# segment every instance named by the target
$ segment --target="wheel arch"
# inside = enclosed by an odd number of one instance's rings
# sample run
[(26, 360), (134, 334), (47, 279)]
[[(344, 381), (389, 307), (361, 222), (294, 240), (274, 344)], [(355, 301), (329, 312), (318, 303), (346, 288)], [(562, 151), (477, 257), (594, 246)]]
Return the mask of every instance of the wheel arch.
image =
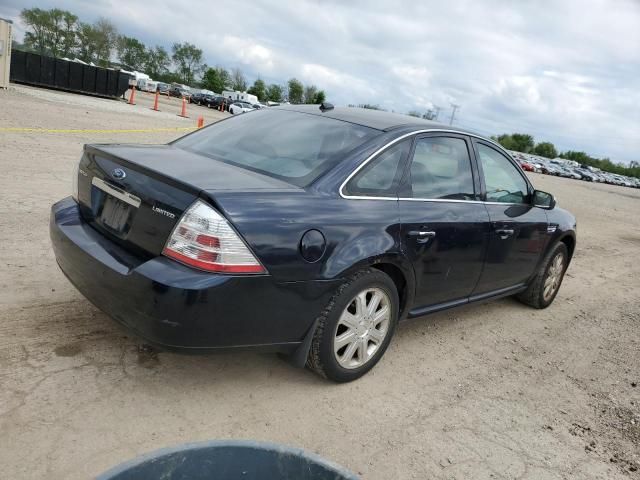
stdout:
[(409, 309), (410, 301), (410, 296), (413, 297), (409, 292), (413, 292), (412, 287), (410, 290), (406, 275), (402, 269), (393, 263), (387, 262), (380, 262), (376, 263), (373, 263), (370, 267), (381, 271), (390, 277), (395, 285), (398, 294), (399, 302), (399, 320), (405, 317)]
[(575, 237), (571, 234), (567, 233), (558, 240), (560, 242), (564, 243), (567, 248), (569, 256), (569, 262), (572, 258), (575, 250), (576, 241)]
[(396, 287), (400, 304), (399, 315), (399, 320), (405, 319), (415, 296), (415, 279), (413, 269), (410, 263), (405, 258), (400, 255), (384, 255), (364, 259), (354, 264), (349, 268), (340, 273), (339, 277), (346, 278), (361, 270), (368, 268), (375, 269), (381, 271), (390, 277)]

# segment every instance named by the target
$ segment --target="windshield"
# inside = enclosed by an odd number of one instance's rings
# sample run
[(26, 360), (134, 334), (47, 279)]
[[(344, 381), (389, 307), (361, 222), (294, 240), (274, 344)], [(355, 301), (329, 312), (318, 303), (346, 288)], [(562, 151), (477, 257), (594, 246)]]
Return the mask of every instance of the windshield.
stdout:
[(174, 146), (274, 177), (302, 187), (308, 185), (339, 162), (350, 151), (380, 133), (378, 130), (321, 116), (282, 110), (264, 109), (252, 111), (214, 124), (174, 142)]

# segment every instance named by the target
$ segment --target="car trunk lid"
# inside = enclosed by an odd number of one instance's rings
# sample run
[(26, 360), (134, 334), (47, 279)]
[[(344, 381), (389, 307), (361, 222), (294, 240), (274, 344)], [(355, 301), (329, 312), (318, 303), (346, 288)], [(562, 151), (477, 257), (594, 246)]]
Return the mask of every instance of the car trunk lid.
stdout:
[(137, 145), (86, 145), (79, 167), (78, 182), (78, 200), (84, 219), (100, 232), (132, 251), (149, 256), (156, 256), (160, 254), (176, 223), (184, 212), (200, 195), (215, 206), (215, 196), (217, 191), (259, 191), (299, 189), (285, 182), (168, 145), (155, 146)]

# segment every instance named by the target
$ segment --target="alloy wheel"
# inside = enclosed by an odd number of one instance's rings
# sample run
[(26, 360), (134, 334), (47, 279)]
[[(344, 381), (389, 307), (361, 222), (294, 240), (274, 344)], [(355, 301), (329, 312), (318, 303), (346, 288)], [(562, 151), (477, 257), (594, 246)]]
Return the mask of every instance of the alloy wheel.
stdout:
[(333, 339), (333, 346), (335, 357), (339, 365), (347, 369), (353, 369), (361, 367), (371, 360), (382, 345), (388, 333), (391, 322), (391, 302), (389, 296), (381, 288), (368, 288), (357, 294), (349, 303), (340, 316)]
[(562, 253), (558, 253), (552, 261), (547, 273), (547, 276), (544, 282), (543, 289), (543, 297), (546, 302), (554, 295), (560, 284), (564, 268), (564, 256)]

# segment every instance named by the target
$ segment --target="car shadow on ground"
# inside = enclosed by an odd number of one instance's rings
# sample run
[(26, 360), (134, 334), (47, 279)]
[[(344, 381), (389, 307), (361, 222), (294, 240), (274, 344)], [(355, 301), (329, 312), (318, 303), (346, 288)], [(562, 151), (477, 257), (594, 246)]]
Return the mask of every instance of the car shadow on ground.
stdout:
[[(276, 381), (286, 384), (311, 385), (332, 384), (305, 369), (292, 366), (280, 355), (273, 353), (259, 353), (249, 350), (228, 351), (200, 354), (176, 353), (150, 345), (83, 299), (60, 303), (68, 306), (54, 309), (44, 307), (55, 317), (46, 323), (56, 325), (55, 316), (64, 316), (64, 335), (55, 336), (41, 346), (50, 352), (52, 361), (68, 362), (72, 358), (83, 365), (120, 370), (122, 378), (153, 379), (174, 389), (196, 384), (214, 384), (219, 387), (240, 382), (254, 385)], [(382, 362), (395, 356), (394, 349), (417, 349), (422, 347), (411, 340), (436, 332), (443, 342), (458, 342), (460, 330), (472, 331), (477, 328), (488, 328), (478, 318), (478, 312), (482, 313), (483, 318), (499, 317), (504, 309), (522, 308), (524, 317), (526, 308), (513, 299), (503, 299), (495, 302), (464, 306), (405, 321), (399, 325), (389, 351)], [(37, 327), (39, 336), (43, 336), (43, 328)]]

